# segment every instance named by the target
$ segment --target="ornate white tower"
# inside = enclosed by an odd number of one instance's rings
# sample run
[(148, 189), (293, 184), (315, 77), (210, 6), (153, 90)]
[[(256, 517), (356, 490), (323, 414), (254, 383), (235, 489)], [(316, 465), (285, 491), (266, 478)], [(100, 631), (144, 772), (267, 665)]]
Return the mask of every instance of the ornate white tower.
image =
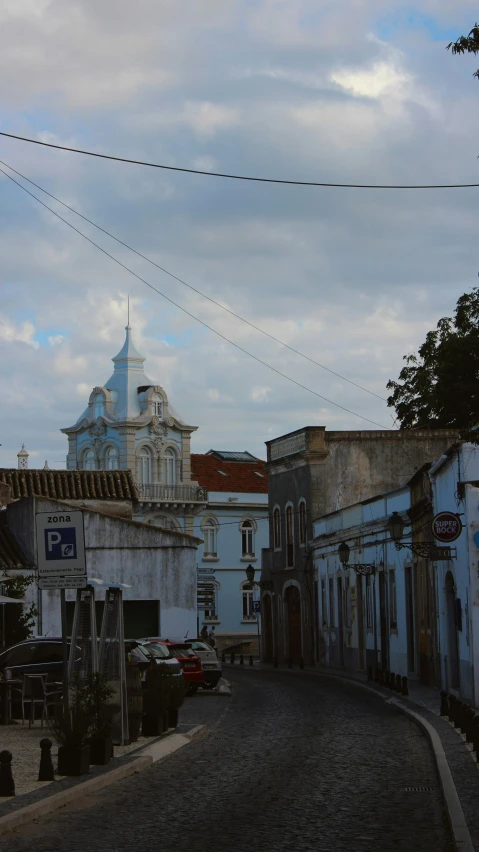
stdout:
[(18, 469), (28, 469), (28, 461), (29, 455), (25, 448), (23, 443), (20, 451), (17, 455), (18, 461)]

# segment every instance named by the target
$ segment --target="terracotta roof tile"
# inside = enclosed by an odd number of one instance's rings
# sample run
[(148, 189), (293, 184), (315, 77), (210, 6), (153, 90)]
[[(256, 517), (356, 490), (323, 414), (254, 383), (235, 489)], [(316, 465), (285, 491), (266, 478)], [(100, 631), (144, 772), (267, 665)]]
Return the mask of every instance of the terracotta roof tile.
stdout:
[(12, 500), (30, 496), (40, 496), (61, 499), (138, 500), (137, 488), (131, 470), (97, 471), (75, 470), (58, 470), (46, 471), (42, 469), (23, 470), (11, 469), (0, 469), (0, 482), (10, 486)]
[(211, 454), (191, 454), (191, 462), (192, 478), (198, 481), (200, 486), (207, 488), (209, 491), (249, 493), (268, 493), (268, 481), (265, 462), (261, 460), (249, 462), (233, 462), (221, 461)]

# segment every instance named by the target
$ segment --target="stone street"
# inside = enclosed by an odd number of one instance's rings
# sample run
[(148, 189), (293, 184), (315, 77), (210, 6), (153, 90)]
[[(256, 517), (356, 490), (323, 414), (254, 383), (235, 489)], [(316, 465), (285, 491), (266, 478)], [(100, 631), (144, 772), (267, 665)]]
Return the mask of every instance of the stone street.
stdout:
[(0, 839), (0, 851), (19, 852), (48, 852), (146, 852), (152, 850), (246, 852), (255, 849), (300, 852), (365, 852), (373, 849), (415, 852), (452, 852), (453, 846), (430, 744), (417, 725), (373, 695), (348, 684), (314, 675), (291, 677), (288, 672), (229, 670), (227, 676), (232, 683), (233, 697), (197, 696), (186, 703), (184, 720), (208, 725), (208, 734), (142, 774), (111, 787), (45, 819)]

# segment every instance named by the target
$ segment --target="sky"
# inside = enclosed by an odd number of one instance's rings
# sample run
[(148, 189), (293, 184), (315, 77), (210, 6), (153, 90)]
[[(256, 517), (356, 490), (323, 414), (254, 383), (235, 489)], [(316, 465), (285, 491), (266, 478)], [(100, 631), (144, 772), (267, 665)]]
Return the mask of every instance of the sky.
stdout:
[[(286, 186), (235, 181), (117, 163), (0, 138), (0, 159), (179, 278), (300, 352), (376, 395), (372, 395), (279, 345), (149, 264), (23, 181), (28, 188), (104, 249), (191, 314), (304, 388), (297, 386), (226, 342), (156, 293), (84, 239), (0, 173), (0, 466), (15, 467), (22, 442), (30, 453), (30, 467), (65, 467), (66, 439), (59, 430), (74, 423), (86, 407), (92, 387), (106, 383), (124, 339), (129, 295), (131, 327), (150, 379), (163, 386), (184, 421), (197, 426), (192, 451), (247, 450), (264, 458), (266, 441), (309, 424), (335, 429), (395, 428), (394, 411), (385, 404), (387, 380), (398, 378), (404, 356), (416, 350), (441, 316), (452, 316), (458, 296), (478, 285), (477, 216), (479, 189), (392, 191)], [(357, 183), (479, 183), (479, 83), (473, 77), (479, 57), (453, 57), (445, 45), (474, 26), (478, 5), (470, 0), (424, 0), (416, 5), (396, 0), (141, 0), (1, 0), (0, 11), (1, 130), (43, 141), (185, 168), (294, 180)]]

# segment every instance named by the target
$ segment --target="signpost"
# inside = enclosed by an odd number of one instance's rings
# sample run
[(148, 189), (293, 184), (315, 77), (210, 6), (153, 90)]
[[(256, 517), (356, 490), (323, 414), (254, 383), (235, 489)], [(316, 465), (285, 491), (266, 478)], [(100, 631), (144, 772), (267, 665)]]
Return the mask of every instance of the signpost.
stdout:
[(65, 588), (84, 588), (87, 584), (84, 536), (83, 515), (81, 511), (60, 511), (41, 512), (36, 514), (36, 530), (38, 581), (39, 589), (60, 589), (63, 662), (63, 700), (65, 723), (69, 727), (68, 661)]
[(432, 522), (432, 529), (434, 537), (439, 541), (448, 544), (456, 540), (461, 534), (463, 527), (461, 519), (457, 514), (448, 511), (444, 511), (435, 515)]

